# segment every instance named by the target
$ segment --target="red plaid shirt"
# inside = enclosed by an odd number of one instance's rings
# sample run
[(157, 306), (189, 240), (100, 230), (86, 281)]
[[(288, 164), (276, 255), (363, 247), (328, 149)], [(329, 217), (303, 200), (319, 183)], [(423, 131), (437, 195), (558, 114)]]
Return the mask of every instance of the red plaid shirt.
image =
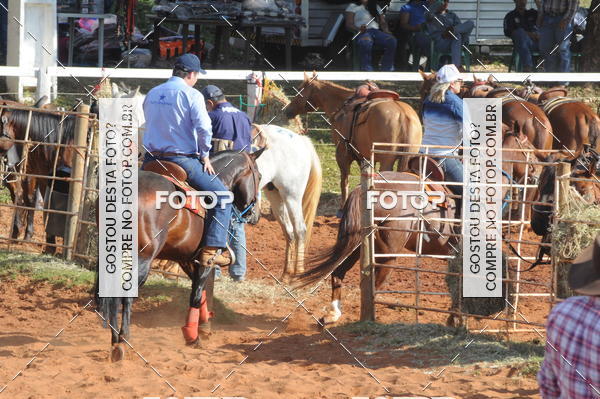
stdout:
[(538, 381), (543, 398), (577, 399), (582, 398), (600, 398), (600, 297), (578, 296), (569, 298), (555, 306), (548, 318), (547, 325), (547, 339), (544, 360), (538, 376)]

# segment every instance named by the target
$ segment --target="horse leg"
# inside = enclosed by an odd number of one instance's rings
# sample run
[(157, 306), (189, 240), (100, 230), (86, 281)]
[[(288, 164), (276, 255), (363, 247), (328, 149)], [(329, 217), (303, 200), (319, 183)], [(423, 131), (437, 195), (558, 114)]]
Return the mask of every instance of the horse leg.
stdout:
[(360, 256), (360, 250), (355, 250), (335, 269), (331, 276), (332, 294), (331, 311), (319, 319), (319, 326), (322, 328), (329, 324), (333, 324), (340, 320), (341, 316), (342, 316), (341, 305), (342, 283), (346, 273), (351, 269), (358, 260)]
[[(206, 315), (201, 315), (201, 307), (206, 304), (206, 295), (204, 291), (204, 286), (211, 271), (211, 269), (197, 264), (193, 264), (192, 279), (192, 288), (190, 296), (190, 305), (186, 325), (181, 328), (187, 345), (200, 345), (200, 340), (199, 335), (200, 331), (199, 321), (208, 321)], [(200, 320), (202, 318), (205, 320)]]
[(304, 253), (306, 233), (307, 228), (304, 222), (302, 211), (301, 195), (296, 196), (290, 195), (286, 195), (284, 201), (288, 216), (293, 227), (292, 250), (294, 251), (292, 255), (293, 259), (292, 267), (294, 267), (291, 278), (304, 272)]
[(295, 247), (293, 226), (287, 209), (279, 191), (275, 189), (271, 190), (265, 190), (265, 194), (271, 205), (271, 210), (281, 226), (286, 242), (286, 259), (283, 274), (282, 272), (281, 280), (285, 283), (289, 282), (294, 273), (294, 267), (295, 263), (294, 259)]
[(341, 190), (340, 207), (338, 211), (338, 217), (342, 216), (341, 215), (341, 211), (347, 199), (348, 195), (348, 181), (352, 159), (348, 153), (348, 151), (344, 144), (339, 143), (336, 148), (336, 159), (338, 166), (340, 170), (340, 186)]

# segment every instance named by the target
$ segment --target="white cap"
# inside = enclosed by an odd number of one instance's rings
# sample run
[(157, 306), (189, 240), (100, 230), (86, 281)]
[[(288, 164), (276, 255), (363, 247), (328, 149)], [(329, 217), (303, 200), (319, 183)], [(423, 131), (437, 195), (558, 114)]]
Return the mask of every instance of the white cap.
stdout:
[(437, 71), (436, 76), (437, 81), (441, 83), (449, 83), (460, 79), (460, 72), (454, 64), (448, 64), (443, 66)]

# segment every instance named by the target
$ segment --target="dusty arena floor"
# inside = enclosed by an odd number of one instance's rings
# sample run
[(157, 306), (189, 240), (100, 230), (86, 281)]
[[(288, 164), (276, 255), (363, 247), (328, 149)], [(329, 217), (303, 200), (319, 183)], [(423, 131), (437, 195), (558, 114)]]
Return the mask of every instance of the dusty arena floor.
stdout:
[[(89, 286), (60, 287), (45, 281), (20, 275), (2, 279), (0, 286), (0, 390), (7, 383), (3, 396), (14, 398), (121, 398), (207, 396), (239, 396), (249, 398), (336, 398), (392, 396), (449, 396), (459, 398), (539, 398), (531, 356), (539, 362), (541, 346), (536, 344), (534, 333), (512, 336), (511, 344), (501, 335), (470, 334), (442, 327), (447, 315), (427, 312), (419, 314), (420, 325), (414, 325), (415, 311), (377, 308), (379, 325), (355, 323), (359, 316), (358, 274), (356, 269), (349, 272), (344, 291), (344, 324), (320, 332), (310, 312), (319, 318), (330, 301), (329, 281), (312, 296), (306, 292), (298, 293), (306, 310), (286, 294), (254, 259), (249, 259), (249, 281), (239, 284), (224, 279), (217, 282), (217, 313), (212, 336), (201, 348), (185, 347), (180, 329), (184, 321), (189, 288), (171, 282), (151, 281), (134, 307), (131, 343), (125, 361), (115, 364), (109, 361), (110, 335), (90, 306), (72, 319), (90, 300)], [(259, 225), (248, 228), (249, 249), (275, 276), (281, 274), (284, 244), (277, 222), (263, 218)], [(333, 244), (337, 230), (337, 218), (320, 216), (316, 221), (311, 254)], [(543, 298), (523, 301), (520, 311), (529, 319), (542, 321), (548, 307)], [(445, 291), (443, 276), (428, 276), (421, 281), (427, 291)], [(393, 275), (387, 287), (397, 289), (409, 287), (414, 276)], [(446, 306), (447, 299), (423, 297), (424, 304)], [(541, 268), (532, 275), (535, 280), (547, 278)], [(487, 321), (472, 321), (470, 328), (483, 328)], [(496, 323), (496, 328), (506, 327), (506, 323)]]

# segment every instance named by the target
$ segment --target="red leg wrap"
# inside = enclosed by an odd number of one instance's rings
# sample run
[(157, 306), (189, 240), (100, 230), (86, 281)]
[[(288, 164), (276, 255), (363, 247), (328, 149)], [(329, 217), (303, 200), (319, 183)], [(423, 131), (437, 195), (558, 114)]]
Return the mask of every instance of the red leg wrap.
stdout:
[(198, 322), (200, 313), (200, 309), (196, 308), (190, 307), (188, 311), (188, 315), (186, 325), (182, 327), (182, 331), (185, 339), (187, 343), (194, 342), (198, 337)]
[(206, 298), (206, 291), (203, 291), (202, 294), (200, 307), (199, 322), (201, 324), (207, 323), (211, 317), (212, 318), (214, 316), (213, 312), (209, 312), (208, 310)]

